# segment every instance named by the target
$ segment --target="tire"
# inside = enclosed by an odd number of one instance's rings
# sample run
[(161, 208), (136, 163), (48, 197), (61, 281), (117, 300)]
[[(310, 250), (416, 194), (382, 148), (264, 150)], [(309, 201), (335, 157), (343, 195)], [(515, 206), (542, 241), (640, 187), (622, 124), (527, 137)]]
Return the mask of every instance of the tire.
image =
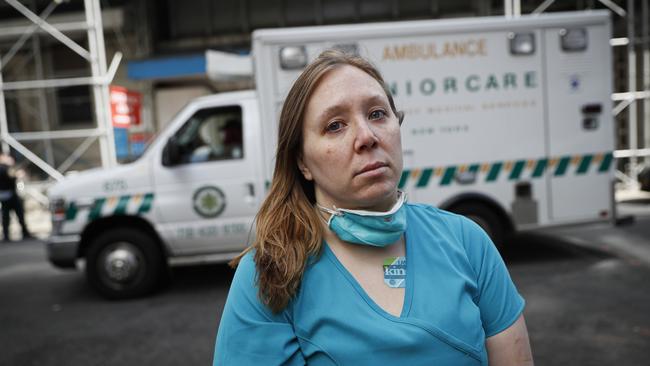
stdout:
[(502, 247), (505, 240), (506, 230), (505, 224), (499, 215), (494, 210), (484, 203), (476, 202), (464, 202), (451, 207), (449, 210), (455, 213), (465, 216), (478, 224), (489, 236), (498, 248)]
[(125, 299), (139, 297), (153, 292), (165, 273), (166, 265), (163, 254), (155, 240), (143, 231), (131, 228), (121, 228), (103, 232), (92, 240), (86, 255), (86, 275), (89, 282), (100, 294), (109, 299)]
[(646, 166), (648, 167), (643, 168), (641, 172), (638, 175), (638, 180), (640, 184), (640, 188), (641, 190), (650, 192), (650, 166)]

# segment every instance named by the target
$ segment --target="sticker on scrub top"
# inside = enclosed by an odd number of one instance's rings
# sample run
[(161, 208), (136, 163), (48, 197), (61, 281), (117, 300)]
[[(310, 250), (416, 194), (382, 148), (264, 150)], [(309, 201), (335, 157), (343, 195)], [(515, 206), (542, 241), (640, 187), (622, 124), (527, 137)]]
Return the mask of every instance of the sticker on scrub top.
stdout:
[(398, 257), (394, 257), (386, 258), (383, 263), (384, 281), (386, 285), (392, 288), (405, 288), (406, 282), (406, 258), (402, 256)]

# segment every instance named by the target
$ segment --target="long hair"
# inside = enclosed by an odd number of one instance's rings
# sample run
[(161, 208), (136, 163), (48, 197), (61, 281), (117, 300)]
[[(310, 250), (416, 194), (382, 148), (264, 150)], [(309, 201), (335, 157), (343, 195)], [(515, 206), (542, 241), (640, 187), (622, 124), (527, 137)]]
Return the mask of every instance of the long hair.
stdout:
[(314, 184), (303, 177), (298, 167), (298, 158), (302, 155), (303, 127), (305, 110), (312, 93), (325, 73), (339, 66), (348, 65), (356, 67), (373, 77), (383, 88), (388, 98), (391, 109), (401, 122), (402, 114), (397, 112), (390, 92), (378, 70), (365, 59), (336, 50), (326, 50), (308, 65), (292, 86), (283, 105), (280, 117), (275, 169), (269, 191), (256, 217), (256, 236), (253, 244), (231, 262), (231, 266), (236, 266), (243, 255), (251, 250), (255, 251), (254, 258), (258, 275), (257, 280), (260, 300), (274, 312), (279, 312), (284, 309), (299, 288), (304, 270), (310, 257), (320, 255), (324, 230), (322, 220), (313, 208), (315, 201)]

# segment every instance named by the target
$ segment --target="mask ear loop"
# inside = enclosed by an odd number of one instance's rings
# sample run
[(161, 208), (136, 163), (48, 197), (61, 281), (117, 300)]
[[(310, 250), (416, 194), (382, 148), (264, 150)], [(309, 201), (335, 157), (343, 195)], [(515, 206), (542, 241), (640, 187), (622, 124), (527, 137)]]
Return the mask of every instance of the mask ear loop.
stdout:
[(337, 207), (336, 206), (332, 206), (334, 207), (334, 210), (331, 209), (323, 206), (319, 204), (316, 204), (317, 208), (322, 211), (326, 212), (332, 215), (342, 216), (344, 214), (340, 212), (339, 212)]
[(343, 213), (341, 212), (334, 206), (334, 210), (328, 208), (320, 205), (321, 204), (316, 204), (316, 205), (319, 210), (319, 211), (329, 213), (330, 215), (329, 219), (325, 220), (325, 219), (320, 212), (319, 215), (321, 217), (328, 227), (330, 227), (332, 219), (336, 216), (343, 216)]

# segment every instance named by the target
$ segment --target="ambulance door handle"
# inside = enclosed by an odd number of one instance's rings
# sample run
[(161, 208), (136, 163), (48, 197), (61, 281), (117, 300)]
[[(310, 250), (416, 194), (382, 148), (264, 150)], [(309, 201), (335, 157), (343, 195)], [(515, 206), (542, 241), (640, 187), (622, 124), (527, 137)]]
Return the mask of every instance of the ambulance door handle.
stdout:
[(598, 129), (599, 125), (599, 118), (602, 112), (602, 105), (597, 103), (593, 103), (591, 104), (587, 104), (583, 105), (581, 110), (582, 112), (582, 128), (585, 130), (594, 130)]
[(255, 196), (254, 185), (253, 183), (247, 183), (246, 185), (248, 189), (248, 192), (249, 196), (253, 197)]
[(247, 191), (248, 191), (248, 195), (244, 198), (245, 202), (251, 205), (254, 205), (255, 203), (255, 195), (254, 184), (252, 183), (246, 183)]

